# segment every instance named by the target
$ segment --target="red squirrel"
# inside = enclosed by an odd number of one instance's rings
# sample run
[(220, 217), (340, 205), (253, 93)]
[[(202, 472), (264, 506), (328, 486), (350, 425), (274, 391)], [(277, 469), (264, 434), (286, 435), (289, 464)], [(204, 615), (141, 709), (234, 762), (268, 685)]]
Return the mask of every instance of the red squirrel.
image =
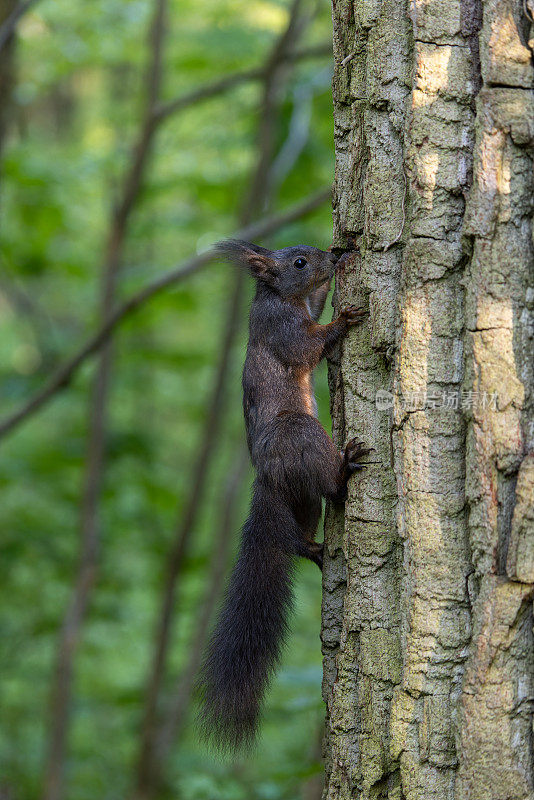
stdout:
[(205, 736), (220, 749), (233, 750), (251, 745), (256, 735), (264, 691), (279, 660), (292, 600), (292, 577), (295, 554), (310, 559), (322, 568), (324, 546), (315, 541), (323, 496), (335, 502), (345, 501), (349, 476), (364, 465), (360, 460), (371, 451), (353, 438), (340, 454), (317, 419), (311, 373), (323, 357), (328, 356), (350, 327), (361, 323), (366, 313), (362, 308), (347, 305), (333, 322), (323, 325), (318, 323), (338, 260), (337, 255), (309, 246), (296, 246), (273, 251), (244, 241), (230, 240), (219, 243), (215, 249), (229, 260), (249, 270), (258, 283), (250, 312), (249, 338), (243, 374), (243, 401), (248, 447), (256, 473), (250, 512), (243, 528), (241, 546), (219, 618), (207, 650), (200, 677), (202, 707), (201, 723)]

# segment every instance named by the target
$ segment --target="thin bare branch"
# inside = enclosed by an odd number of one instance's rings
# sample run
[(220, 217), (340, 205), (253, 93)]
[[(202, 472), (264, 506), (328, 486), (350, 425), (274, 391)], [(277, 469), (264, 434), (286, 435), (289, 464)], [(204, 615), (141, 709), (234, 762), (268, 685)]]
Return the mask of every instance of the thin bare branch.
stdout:
[(272, 167), (271, 174), (271, 191), (275, 191), (276, 187), (280, 185), (291, 171), (302, 152), (309, 138), (313, 101), (315, 94), (330, 88), (332, 77), (331, 68), (325, 67), (310, 80), (296, 86), (293, 93), (293, 108), (288, 128), (287, 138), (280, 148)]
[(265, 211), (266, 204), (270, 195), (270, 181), (269, 176), (274, 156), (276, 123), (278, 118), (277, 109), (282, 83), (282, 78), (288, 67), (285, 54), (292, 51), (296, 40), (298, 40), (310, 18), (302, 12), (302, 0), (293, 0), (291, 8), (289, 22), (285, 30), (276, 42), (266, 63), (261, 106), (261, 114), (258, 124), (257, 144), (259, 157), (258, 162), (248, 195), (243, 206), (244, 212), (262, 197), (262, 204), (257, 208), (261, 212)]
[[(4, 419), (0, 424), (0, 438), (7, 435), (32, 416), (54, 398), (56, 394), (68, 387), (76, 373), (85, 361), (99, 351), (117, 327), (134, 312), (157, 295), (195, 273), (208, 264), (214, 257), (211, 252), (206, 252), (189, 259), (152, 281), (117, 308), (101, 326), (74, 355), (55, 371), (46, 385), (24, 404), (20, 409)], [(306, 216), (324, 204), (331, 197), (331, 188), (328, 186), (288, 209), (241, 228), (229, 236), (233, 238), (240, 238), (253, 240), (268, 236), (287, 225)]]
[(0, 51), (1, 51), (14, 32), (19, 21), (25, 13), (27, 13), (39, 0), (25, 0), (14, 7), (12, 11), (0, 27)]
[[(111, 343), (109, 339), (104, 344), (92, 387), (87, 438), (88, 448), (80, 518), (80, 559), (76, 578), (65, 614), (58, 642), (57, 663), (53, 679), (48, 755), (43, 795), (45, 800), (61, 800), (65, 791), (64, 768), (71, 708), (72, 683), (75, 655), (97, 573), (100, 538), (99, 508), (104, 469), (107, 426), (107, 415), (112, 366)], [(104, 322), (113, 311), (128, 219), (139, 193), (154, 134), (153, 110), (158, 98), (161, 79), (162, 49), (165, 24), (166, 0), (155, 0), (154, 14), (149, 40), (150, 56), (146, 79), (147, 85), (146, 104), (140, 126), (140, 134), (124, 179), (120, 201), (111, 216), (106, 256), (102, 270), (102, 288), (99, 313)]]
[[(181, 111), (197, 103), (211, 99), (245, 83), (264, 80), (266, 72), (266, 64), (258, 67), (240, 71), (223, 77), (219, 80), (212, 82), (159, 105), (154, 112), (158, 122), (162, 121), (174, 113)], [(331, 40), (323, 43), (305, 48), (284, 53), (283, 60), (290, 63), (332, 55), (332, 45)]]
[[(2, 151), (7, 132), (12, 116), (13, 94), (15, 80), (14, 79), (14, 58), (15, 44), (13, 36), (8, 36), (5, 41), (6, 45), (3, 49), (0, 47), (0, 95), (1, 99), (0, 108), (0, 152)], [(16, 0), (3, 0), (0, 4), (0, 32), (7, 25), (17, 6)]]
[[(47, 312), (40, 304), (37, 299), (28, 292), (26, 292), (19, 282), (5, 272), (0, 277), (0, 289), (7, 301), (17, 313), (19, 313), (27, 319), (35, 332), (35, 340), (41, 343), (41, 339), (50, 340), (54, 334), (54, 325), (52, 320)], [(41, 356), (47, 357), (46, 348), (41, 344)]]

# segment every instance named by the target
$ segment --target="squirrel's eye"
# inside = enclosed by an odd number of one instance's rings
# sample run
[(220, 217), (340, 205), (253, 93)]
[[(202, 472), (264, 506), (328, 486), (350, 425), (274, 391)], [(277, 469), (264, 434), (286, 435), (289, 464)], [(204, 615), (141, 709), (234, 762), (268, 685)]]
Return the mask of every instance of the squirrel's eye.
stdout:
[(302, 258), (297, 258), (294, 262), (294, 266), (298, 268), (302, 268), (307, 264), (306, 259)]

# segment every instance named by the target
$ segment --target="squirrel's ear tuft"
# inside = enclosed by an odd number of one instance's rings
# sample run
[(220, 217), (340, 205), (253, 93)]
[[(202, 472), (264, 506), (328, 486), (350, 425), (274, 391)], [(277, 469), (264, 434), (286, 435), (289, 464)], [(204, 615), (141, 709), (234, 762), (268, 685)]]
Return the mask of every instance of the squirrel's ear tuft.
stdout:
[(245, 267), (250, 270), (255, 277), (271, 282), (277, 272), (272, 251), (257, 245), (245, 241), (229, 239), (220, 242), (215, 245), (214, 249), (228, 260)]

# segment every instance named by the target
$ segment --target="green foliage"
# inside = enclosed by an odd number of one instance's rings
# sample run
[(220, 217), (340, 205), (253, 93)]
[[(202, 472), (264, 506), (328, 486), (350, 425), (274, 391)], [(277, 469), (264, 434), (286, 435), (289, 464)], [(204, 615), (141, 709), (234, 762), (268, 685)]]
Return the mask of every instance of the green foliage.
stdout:
[[(0, 308), (0, 363), (3, 415), (17, 408), (96, 326), (101, 268), (110, 210), (131, 151), (143, 103), (146, 36), (152, 5), (146, 0), (95, 0), (91, 3), (43, 0), (20, 22), (12, 118), (3, 152)], [(220, 348), (220, 332), (230, 287), (230, 267), (215, 264), (147, 304), (121, 328), (115, 340), (107, 456), (100, 516), (101, 546), (98, 576), (76, 661), (67, 769), (68, 800), (126, 798), (132, 784), (146, 680), (170, 543), (190, 491), (190, 480)], [(69, 388), (3, 443), (0, 465), (2, 524), (0, 635), (2, 727), (0, 734), (0, 788), (16, 800), (40, 797), (47, 740), (49, 696), (59, 628), (78, 564), (80, 498), (86, 457), (89, 391), (95, 364), (86, 364)], [(258, 86), (251, 83), (173, 117), (159, 130), (144, 189), (130, 221), (120, 288), (122, 298), (199, 249), (234, 231), (255, 152)], [(297, 800), (304, 782), (318, 770), (317, 751), (322, 715), (319, 629), (320, 577), (314, 565), (304, 564), (299, 574), (293, 635), (268, 700), (262, 737), (255, 753), (234, 763), (217, 761), (197, 740), (192, 714), (183, 737), (174, 745), (161, 798)], [(172, 0), (164, 56), (164, 99), (169, 99), (232, 71), (259, 65), (287, 20), (287, 4), (265, 0), (209, 0), (200, 7), (192, 0)], [(247, 335), (243, 324), (233, 359), (230, 392), (217, 451), (209, 470), (209, 488), (195, 531), (179, 591), (167, 690), (171, 690), (193, 642), (226, 479), (243, 438), (239, 376)], [(327, 81), (314, 90), (309, 137), (293, 168), (276, 189), (277, 209), (304, 198), (330, 180), (332, 171), (331, 112)], [(271, 239), (273, 247), (302, 241), (327, 246), (331, 216), (326, 206), (305, 220), (291, 225)], [(299, 63), (293, 71), (284, 100), (279, 147), (287, 137), (296, 90), (316, 79), (327, 59)], [(329, 9), (325, 3), (306, 34), (306, 44), (327, 40), (330, 34)], [(328, 427), (328, 395), (324, 368), (318, 379), (319, 405)], [(238, 520), (246, 517), (249, 475), (240, 493)]]

